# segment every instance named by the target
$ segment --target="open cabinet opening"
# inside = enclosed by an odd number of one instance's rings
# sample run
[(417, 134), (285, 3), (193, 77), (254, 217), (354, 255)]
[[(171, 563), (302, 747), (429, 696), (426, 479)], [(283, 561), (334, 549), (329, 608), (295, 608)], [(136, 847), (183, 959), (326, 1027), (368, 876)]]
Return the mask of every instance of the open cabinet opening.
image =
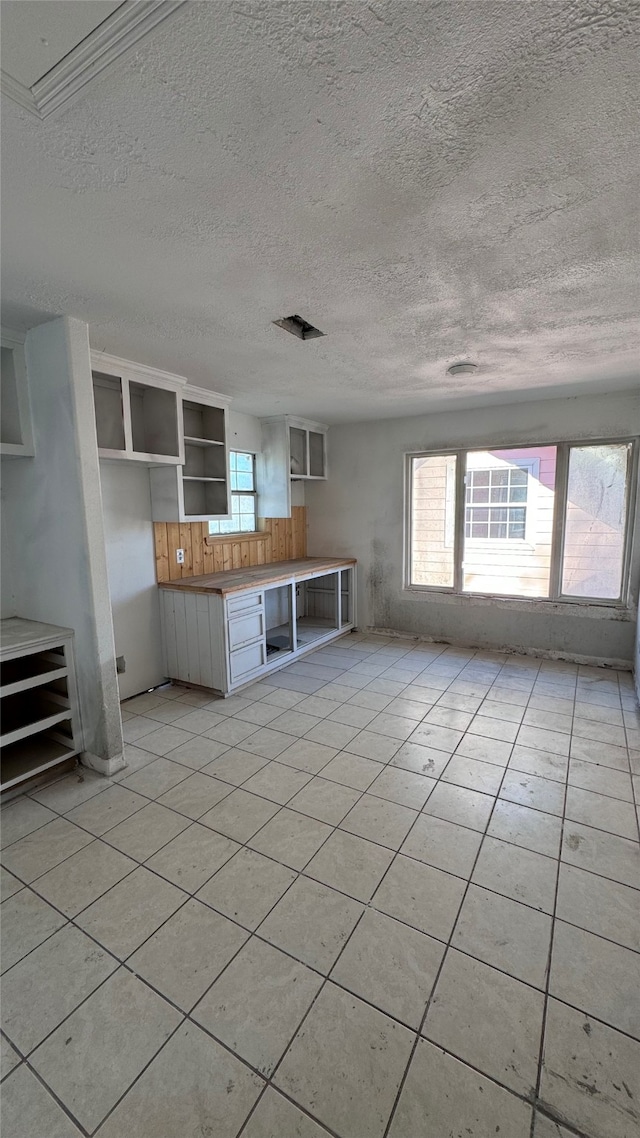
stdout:
[(296, 630), (298, 647), (310, 644), (339, 628), (338, 593), (339, 573), (333, 573), (296, 584)]
[(277, 656), (293, 652), (293, 628), (291, 594), (290, 584), (267, 589), (265, 593), (266, 658), (269, 662)]

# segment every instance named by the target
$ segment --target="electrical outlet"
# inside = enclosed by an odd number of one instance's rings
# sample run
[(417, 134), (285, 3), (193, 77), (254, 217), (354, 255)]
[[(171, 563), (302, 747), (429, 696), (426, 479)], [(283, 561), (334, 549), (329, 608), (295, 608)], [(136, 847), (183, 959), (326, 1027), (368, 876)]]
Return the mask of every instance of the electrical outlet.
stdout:
[(176, 549), (176, 559), (178, 565), (183, 565), (185, 558), (184, 549)]

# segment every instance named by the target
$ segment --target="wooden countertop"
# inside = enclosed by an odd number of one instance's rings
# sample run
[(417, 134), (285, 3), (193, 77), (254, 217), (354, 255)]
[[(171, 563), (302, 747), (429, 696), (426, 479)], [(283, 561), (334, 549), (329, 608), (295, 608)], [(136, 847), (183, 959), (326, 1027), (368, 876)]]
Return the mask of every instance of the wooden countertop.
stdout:
[(267, 565), (243, 568), (159, 583), (160, 588), (207, 594), (213, 592), (222, 595), (253, 589), (294, 578), (303, 578), (311, 574), (354, 566), (357, 560), (351, 558), (321, 558), (307, 557), (298, 559), (278, 562)]

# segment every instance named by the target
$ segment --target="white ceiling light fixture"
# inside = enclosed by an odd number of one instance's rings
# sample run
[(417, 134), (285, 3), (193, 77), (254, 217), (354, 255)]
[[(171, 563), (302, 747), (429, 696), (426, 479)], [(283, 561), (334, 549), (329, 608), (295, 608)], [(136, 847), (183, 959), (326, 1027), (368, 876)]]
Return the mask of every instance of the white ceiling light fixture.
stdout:
[(447, 368), (447, 374), (451, 376), (472, 375), (478, 370), (478, 365), (472, 362), (463, 361), (463, 362), (454, 363)]

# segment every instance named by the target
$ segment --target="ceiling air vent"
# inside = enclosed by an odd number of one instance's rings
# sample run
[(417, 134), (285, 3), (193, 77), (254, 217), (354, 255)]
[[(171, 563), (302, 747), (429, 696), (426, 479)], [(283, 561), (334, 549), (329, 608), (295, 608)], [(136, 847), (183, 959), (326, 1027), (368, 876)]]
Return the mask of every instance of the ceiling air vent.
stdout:
[(274, 324), (288, 332), (303, 340), (307, 340), (323, 336), (325, 334), (295, 313), (294, 315), (272, 321)]

